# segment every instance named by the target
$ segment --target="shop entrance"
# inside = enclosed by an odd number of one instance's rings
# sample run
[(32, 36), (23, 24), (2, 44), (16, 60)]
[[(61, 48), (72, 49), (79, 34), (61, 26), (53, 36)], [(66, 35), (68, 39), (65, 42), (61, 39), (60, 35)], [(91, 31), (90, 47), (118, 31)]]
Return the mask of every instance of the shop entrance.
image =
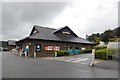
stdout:
[(28, 56), (33, 57), (34, 53), (34, 43), (29, 43), (29, 47)]

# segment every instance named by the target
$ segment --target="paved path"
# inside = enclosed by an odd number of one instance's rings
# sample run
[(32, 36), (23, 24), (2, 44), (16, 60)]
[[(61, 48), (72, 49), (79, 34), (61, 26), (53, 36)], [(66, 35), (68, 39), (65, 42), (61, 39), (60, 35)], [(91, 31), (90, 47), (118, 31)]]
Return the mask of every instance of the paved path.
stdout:
[[(57, 57), (45, 57), (41, 59), (55, 60), (64, 62), (69, 63), (83, 64), (89, 66), (90, 66), (91, 56), (93, 55), (89, 54), (83, 54), (79, 55), (71, 56)], [(94, 59), (94, 65), (95, 63), (94, 67), (97, 68), (105, 69), (118, 70), (118, 61), (116, 60), (104, 60), (98, 59)]]
[[(94, 67), (87, 66), (86, 64), (81, 64), (81, 62), (83, 63), (87, 63), (88, 59), (88, 55), (82, 55), (66, 57), (64, 58), (65, 60), (61, 61), (60, 61), (58, 57), (58, 60), (54, 59), (44, 58), (37, 57), (37, 58), (28, 57), (26, 58), (18, 56), (8, 52), (3, 52), (2, 59), (2, 77), (5, 78), (117, 78), (118, 76), (118, 71), (114, 69), (110, 69)], [(114, 67), (116, 63), (112, 63), (113, 65)], [(68, 60), (72, 60), (70, 63)], [(65, 61), (67, 60), (67, 61), (69, 62), (67, 62)], [(76, 59), (74, 60), (71, 59)], [(84, 59), (85, 58), (87, 59)]]
[(82, 64), (89, 65), (91, 58), (91, 54), (84, 54), (84, 56), (80, 55), (71, 56), (59, 57), (45, 57), (41, 59), (55, 60), (65, 62), (71, 63), (75, 63)]

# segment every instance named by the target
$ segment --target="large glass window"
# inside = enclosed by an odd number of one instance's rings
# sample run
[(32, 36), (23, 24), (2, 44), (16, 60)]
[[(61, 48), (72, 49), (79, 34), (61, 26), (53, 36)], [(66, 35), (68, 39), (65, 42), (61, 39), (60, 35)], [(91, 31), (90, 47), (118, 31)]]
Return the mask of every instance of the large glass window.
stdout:
[(45, 45), (45, 50), (60, 50), (60, 46), (55, 46), (47, 45), (46, 47)]
[(60, 50), (60, 46), (54, 46), (54, 50)]

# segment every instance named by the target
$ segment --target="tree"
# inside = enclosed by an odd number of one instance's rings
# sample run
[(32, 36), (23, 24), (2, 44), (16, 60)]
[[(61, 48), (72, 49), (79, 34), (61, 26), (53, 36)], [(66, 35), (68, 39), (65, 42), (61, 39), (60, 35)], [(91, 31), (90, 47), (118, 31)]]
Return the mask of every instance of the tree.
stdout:
[(100, 37), (100, 34), (99, 33), (95, 34), (93, 32), (93, 34), (89, 36), (87, 34), (87, 38), (86, 39), (90, 41), (95, 41), (96, 38)]
[(120, 38), (120, 27), (118, 27), (113, 30), (113, 35), (119, 38)]
[(93, 34), (88, 36), (89, 35), (86, 35), (86, 39), (92, 42), (95, 42), (95, 44), (99, 44), (100, 41), (102, 41), (106, 43), (108, 43), (110, 41), (117, 41), (117, 38), (120, 38), (120, 27), (118, 27), (112, 30), (109, 30), (111, 29), (106, 30), (102, 33), (101, 34), (97, 33), (95, 34), (94, 32)]
[(105, 32), (101, 34), (101, 40), (105, 42), (108, 42), (110, 37), (112, 37), (112, 30), (108, 29), (110, 30), (105, 30)]
[(98, 45), (101, 39), (100, 38), (100, 34), (98, 32), (97, 34), (93, 34), (89, 36), (87, 35), (86, 34), (86, 39), (92, 42), (95, 42), (96, 45)]

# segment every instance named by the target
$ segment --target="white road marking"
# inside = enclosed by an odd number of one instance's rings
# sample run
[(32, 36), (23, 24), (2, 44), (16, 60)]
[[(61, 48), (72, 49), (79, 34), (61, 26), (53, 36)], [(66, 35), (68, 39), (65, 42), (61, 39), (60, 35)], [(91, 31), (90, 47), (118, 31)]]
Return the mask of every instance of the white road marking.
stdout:
[(90, 60), (90, 57), (85, 58), (83, 57), (79, 58), (75, 58), (65, 57), (50, 57), (48, 58), (44, 58), (42, 59), (47, 59), (60, 61), (72, 63), (77, 63), (84, 64), (88, 65), (90, 63), (84, 61)]
[(83, 59), (73, 61), (73, 63), (74, 63), (87, 60), (89, 59), (87, 58)]

